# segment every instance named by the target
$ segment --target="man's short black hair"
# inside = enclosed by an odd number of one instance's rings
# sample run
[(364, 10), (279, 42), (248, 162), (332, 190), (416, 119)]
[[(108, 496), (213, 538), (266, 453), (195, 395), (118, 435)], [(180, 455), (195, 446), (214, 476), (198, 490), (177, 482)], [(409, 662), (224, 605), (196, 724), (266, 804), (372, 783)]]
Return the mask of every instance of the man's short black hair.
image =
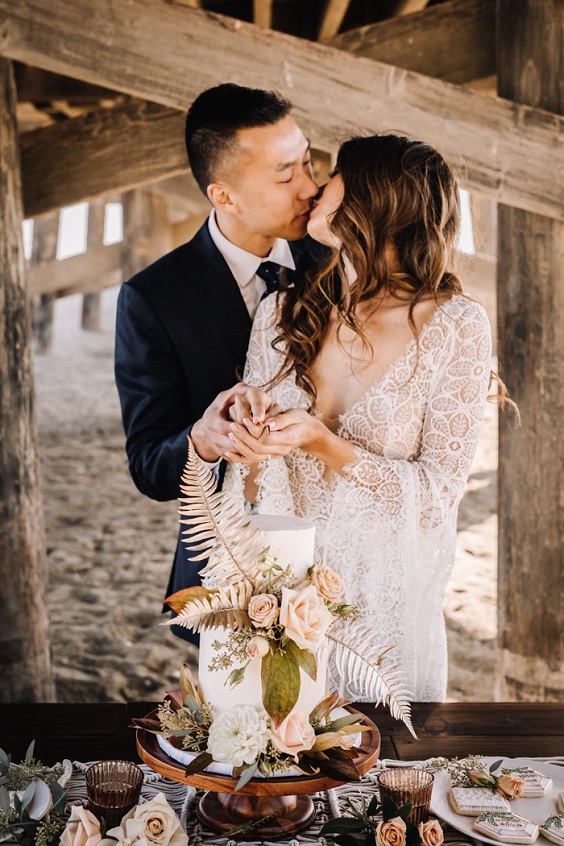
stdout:
[(188, 112), (185, 131), (186, 148), (192, 172), (202, 192), (206, 194), (208, 185), (217, 179), (217, 171), (223, 157), (228, 152), (233, 149), (236, 143), (236, 133), (242, 129), (264, 126), (276, 123), (288, 114), (292, 106), (290, 101), (277, 92), (249, 88), (230, 83), (225, 83), (202, 92), (193, 103)]

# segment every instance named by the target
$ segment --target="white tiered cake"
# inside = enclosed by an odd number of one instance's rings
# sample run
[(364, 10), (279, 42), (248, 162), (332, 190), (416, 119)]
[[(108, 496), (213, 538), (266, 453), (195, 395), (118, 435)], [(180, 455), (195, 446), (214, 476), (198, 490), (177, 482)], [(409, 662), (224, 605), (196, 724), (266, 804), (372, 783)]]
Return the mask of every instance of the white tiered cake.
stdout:
[[(210, 666), (217, 653), (214, 643), (225, 644), (231, 634), (231, 630), (219, 629), (207, 629), (200, 634), (199, 677), (199, 687), (213, 719), (237, 705), (252, 705), (259, 709), (263, 708), (260, 658), (249, 662), (242, 682), (231, 688), (228, 681), (229, 674), (247, 662), (234, 660), (228, 668), (209, 670)], [(263, 546), (278, 559), (276, 563), (284, 569), (290, 567), (298, 585), (306, 580), (308, 569), (313, 565), (314, 553), (315, 527), (305, 520), (291, 516), (251, 515), (250, 520), (252, 527), (260, 529)], [(315, 682), (300, 668), (300, 695), (295, 707), (307, 708), (309, 712), (326, 696), (326, 677), (327, 649), (324, 642), (317, 652), (317, 678)]]

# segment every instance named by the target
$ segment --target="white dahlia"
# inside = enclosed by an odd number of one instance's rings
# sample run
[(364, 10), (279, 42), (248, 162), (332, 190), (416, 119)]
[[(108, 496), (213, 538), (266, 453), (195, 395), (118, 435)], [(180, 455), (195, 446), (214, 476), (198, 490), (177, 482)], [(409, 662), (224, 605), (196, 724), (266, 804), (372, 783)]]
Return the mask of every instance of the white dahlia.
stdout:
[(265, 751), (271, 735), (266, 712), (260, 711), (249, 705), (240, 705), (222, 714), (210, 725), (207, 750), (213, 757), (214, 761), (229, 764), (234, 767), (239, 767), (245, 764), (252, 764), (261, 753)]

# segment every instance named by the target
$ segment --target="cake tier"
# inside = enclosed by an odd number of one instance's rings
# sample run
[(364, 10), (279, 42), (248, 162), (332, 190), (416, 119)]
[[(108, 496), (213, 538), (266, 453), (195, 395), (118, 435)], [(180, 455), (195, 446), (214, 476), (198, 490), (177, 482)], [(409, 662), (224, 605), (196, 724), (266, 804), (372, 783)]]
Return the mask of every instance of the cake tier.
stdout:
[(269, 552), (277, 558), (277, 564), (284, 569), (290, 567), (298, 582), (302, 581), (306, 578), (307, 572), (314, 562), (315, 527), (310, 522), (294, 516), (283, 516), (254, 514), (249, 517), (252, 528), (261, 530), (261, 538), (264, 548), (269, 547)]
[[(200, 637), (199, 682), (201, 691), (214, 719), (222, 713), (237, 705), (251, 705), (257, 708), (263, 708), (262, 697), (261, 666), (262, 661), (259, 657), (251, 660), (247, 667), (243, 681), (231, 689), (227, 680), (233, 670), (243, 666), (245, 662), (233, 662), (227, 669), (209, 670), (210, 664), (218, 653), (218, 649), (213, 647), (213, 643), (225, 644), (232, 632), (221, 628), (202, 632)], [(277, 564), (285, 570), (290, 566), (297, 583), (304, 581), (314, 560), (315, 527), (310, 523), (297, 517), (268, 515), (251, 515), (250, 520), (253, 527), (261, 530), (263, 547), (277, 558)], [(303, 707), (311, 711), (326, 695), (326, 680), (327, 650), (324, 644), (317, 652), (317, 682), (313, 680), (300, 669), (300, 694), (296, 707)]]
[[(214, 629), (202, 632), (200, 640), (199, 685), (201, 693), (210, 710), (212, 719), (216, 719), (222, 713), (238, 705), (250, 705), (263, 710), (261, 672), (262, 658), (251, 659), (246, 669), (243, 681), (232, 688), (227, 681), (231, 672), (245, 664), (235, 661), (228, 669), (209, 670), (210, 663), (217, 654), (217, 650), (211, 645), (216, 641), (223, 645), (232, 633), (224, 629)], [(295, 707), (305, 707), (309, 712), (326, 697), (327, 647), (323, 644), (317, 652), (317, 678), (315, 682), (300, 668), (300, 694)]]

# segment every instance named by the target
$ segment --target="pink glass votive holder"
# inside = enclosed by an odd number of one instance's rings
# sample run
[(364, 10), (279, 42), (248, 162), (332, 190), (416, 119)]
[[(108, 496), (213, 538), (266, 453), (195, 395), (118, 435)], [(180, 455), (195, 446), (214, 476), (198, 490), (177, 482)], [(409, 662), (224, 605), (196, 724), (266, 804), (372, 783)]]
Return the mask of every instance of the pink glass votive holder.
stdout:
[[(410, 801), (413, 807), (407, 820), (417, 825), (421, 822), (426, 822), (429, 816), (429, 811), (434, 778), (433, 774), (421, 769), (409, 768), (400, 768), (387, 770), (378, 775), (380, 798), (382, 802), (386, 796), (399, 809)], [(391, 816), (384, 814), (384, 819), (388, 820)]]
[(88, 809), (99, 819), (104, 818), (107, 828), (118, 826), (125, 814), (138, 802), (143, 781), (143, 773), (139, 766), (129, 761), (117, 760), (110, 760), (96, 763), (90, 766), (86, 772), (87, 804)]

